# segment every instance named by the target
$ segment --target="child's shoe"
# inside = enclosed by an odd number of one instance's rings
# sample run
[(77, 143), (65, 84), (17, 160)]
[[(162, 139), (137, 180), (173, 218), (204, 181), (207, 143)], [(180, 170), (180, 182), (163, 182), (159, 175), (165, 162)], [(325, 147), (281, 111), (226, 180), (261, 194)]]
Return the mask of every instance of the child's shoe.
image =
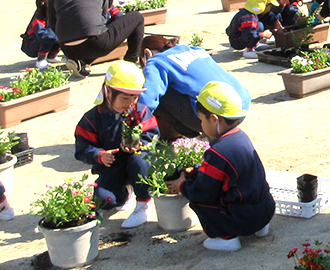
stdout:
[(36, 68), (43, 69), (47, 68), (48, 66), (49, 68), (49, 64), (47, 60), (45, 59), (41, 60), (36, 62)]
[(255, 51), (261, 51), (266, 50), (270, 48), (270, 45), (258, 42), (255, 47)]
[(51, 63), (62, 63), (62, 59), (57, 56), (56, 56), (52, 58), (47, 58), (48, 62)]
[(152, 213), (151, 211), (150, 202), (140, 202), (138, 201), (136, 205), (136, 207), (133, 213), (122, 223), (121, 227), (124, 228), (133, 228), (139, 226), (147, 221), (149, 217), (150, 217)]
[(129, 193), (127, 201), (124, 204), (124, 205), (116, 207), (116, 210), (119, 211), (124, 211), (132, 209), (136, 198), (134, 194), (133, 196), (133, 190), (132, 186), (128, 186), (128, 191)]
[(10, 206), (6, 198), (0, 205), (0, 220), (4, 220), (5, 221), (13, 219), (15, 216), (13, 208)]
[(275, 37), (276, 36), (271, 36), (270, 38), (266, 39), (266, 44), (274, 44), (276, 42)]
[(254, 48), (245, 48), (244, 53), (243, 51), (243, 56), (248, 59), (257, 59), (258, 57), (256, 52)]
[(268, 235), (269, 228), (269, 224), (268, 223), (265, 227), (260, 230), (256, 232), (255, 231), (255, 236), (259, 238), (260, 238), (264, 237)]
[(241, 244), (238, 237), (226, 240), (222, 238), (218, 237), (216, 238), (208, 238), (203, 242), (203, 246), (208, 249), (212, 250), (231, 251), (237, 251), (237, 250), (241, 249)]
[(66, 63), (67, 68), (70, 70), (72, 70), (74, 75), (79, 78), (84, 78), (90, 74), (90, 70), (86, 68), (86, 64), (85, 66), (81, 61), (77, 60), (68, 59)]

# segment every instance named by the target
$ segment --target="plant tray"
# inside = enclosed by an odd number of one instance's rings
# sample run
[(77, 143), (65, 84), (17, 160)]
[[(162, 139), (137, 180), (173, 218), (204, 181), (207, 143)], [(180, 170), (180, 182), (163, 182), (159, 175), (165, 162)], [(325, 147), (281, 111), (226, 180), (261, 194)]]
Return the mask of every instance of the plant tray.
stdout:
[(34, 148), (30, 147), (30, 149), (17, 153), (13, 154), (17, 157), (17, 162), (14, 166), (14, 168), (25, 165), (26, 164), (31, 163), (33, 160)]
[(281, 215), (304, 218), (310, 218), (314, 216), (330, 206), (330, 178), (318, 177), (318, 192), (317, 199), (307, 203), (299, 202), (297, 197), (298, 193), (297, 188), (297, 177), (301, 176), (301, 174), (283, 172), (268, 170), (266, 170), (266, 178), (268, 183), (270, 187), (270, 191), (272, 194), (276, 203), (276, 209), (275, 213)]

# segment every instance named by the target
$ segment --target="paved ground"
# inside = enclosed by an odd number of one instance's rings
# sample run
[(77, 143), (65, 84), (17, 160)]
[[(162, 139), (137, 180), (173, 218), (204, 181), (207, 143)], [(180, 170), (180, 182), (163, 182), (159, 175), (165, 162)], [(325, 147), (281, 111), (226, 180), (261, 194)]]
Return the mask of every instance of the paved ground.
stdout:
[[(217, 50), (214, 57), (225, 69), (237, 76), (252, 93), (253, 101), (250, 115), (241, 126), (251, 138), (264, 164), (266, 169), (298, 173), (311, 173), (321, 176), (330, 177), (328, 133), (329, 135), (329, 92), (325, 91), (302, 99), (291, 99), (285, 92), (281, 77), (277, 74), (283, 67), (264, 64), (257, 61), (243, 59), (241, 53), (230, 49), (224, 30), (235, 13), (222, 11), (221, 1), (215, 0), (204, 1), (191, 0), (169, 0), (167, 20), (166, 24), (146, 27), (146, 32), (181, 36), (181, 43), (189, 43), (192, 33), (196, 32), (204, 38), (204, 47)], [(270, 235), (263, 239), (257, 239), (253, 236), (241, 238), (243, 249), (234, 253), (208, 251), (203, 248), (202, 242), (206, 237), (199, 225), (186, 232), (168, 235), (158, 227), (156, 215), (151, 222), (133, 230), (120, 230), (120, 224), (131, 212), (108, 212), (102, 226), (100, 252), (99, 258), (91, 265), (81, 269), (212, 269), (293, 269), (294, 263), (285, 257), (289, 250), (305, 242), (312, 242), (316, 239), (329, 242), (329, 223), (328, 210), (310, 219), (295, 218), (276, 215), (271, 223)], [(35, 148), (34, 159), (32, 163), (15, 169), (15, 178), (14, 191), (8, 198), (15, 210), (17, 215), (14, 220), (0, 223), (0, 270), (33, 269), (30, 261), (47, 250), (42, 234), (35, 232), (36, 225), (40, 217), (29, 215), (29, 206), (45, 189), (46, 184), (55, 185), (61, 183), (66, 176), (80, 177), (84, 173), (89, 173), (90, 167), (74, 160), (74, 128), (84, 112), (90, 109), (102, 83), (108, 63), (92, 65), (92, 75), (84, 80), (71, 79), (76, 84), (71, 88), (69, 109), (61, 112), (46, 114), (23, 122), (14, 128), (18, 130), (28, 132), (30, 145)], [(2, 14), (0, 18), (2, 39), (0, 43), (0, 85), (8, 85), (11, 76), (16, 75), (27, 67), (34, 67), (35, 60), (29, 58), (20, 51), (21, 40), (19, 36), (25, 29), (34, 10), (34, 1), (13, 1), (1, 1)], [(114, 240), (123, 237), (129, 240), (126, 245), (122, 245)], [(90, 175), (90, 182), (96, 177)]]

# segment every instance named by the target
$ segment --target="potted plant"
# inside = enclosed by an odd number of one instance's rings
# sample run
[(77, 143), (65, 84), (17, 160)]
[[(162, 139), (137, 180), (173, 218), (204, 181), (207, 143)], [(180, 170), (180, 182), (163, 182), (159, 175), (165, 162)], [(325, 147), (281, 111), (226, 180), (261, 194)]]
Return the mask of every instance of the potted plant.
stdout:
[(320, 24), (313, 26), (310, 25), (314, 19), (315, 15), (308, 16), (308, 17), (300, 13), (297, 18), (295, 25), (285, 27), (283, 31), (274, 31), (273, 35), (274, 34), (276, 42), (276, 47), (288, 48), (289, 47), (305, 47), (312, 43), (323, 42), (327, 40), (328, 36), (329, 25), (328, 23)]
[(13, 190), (14, 176), (14, 165), (16, 164), (17, 160), (16, 156), (10, 154), (11, 149), (18, 143), (17, 139), (20, 137), (14, 136), (13, 137), (14, 132), (7, 132), (0, 127), (0, 182), (2, 182), (6, 189), (6, 195), (10, 194)]
[(134, 148), (138, 148), (140, 144), (140, 136), (142, 133), (141, 115), (139, 111), (135, 111), (133, 110), (132, 112), (123, 114), (125, 118), (123, 121), (124, 128), (122, 134), (122, 140), (123, 146), (129, 148), (129, 149)]
[(296, 56), (291, 59), (291, 68), (278, 73), (278, 75), (281, 75), (285, 86), (286, 91), (288, 92), (291, 97), (296, 97), (300, 98), (305, 96), (307, 94), (317, 91), (323, 90), (329, 88), (330, 84), (329, 76), (330, 68), (330, 56), (328, 48), (323, 48), (321, 49), (316, 49), (310, 52), (302, 52), (304, 56)]
[(116, 3), (113, 4), (120, 9), (123, 13), (126, 13), (130, 11), (139, 11), (144, 17), (145, 25), (162, 24), (166, 22), (167, 7), (165, 7), (167, 0), (151, 0), (121, 1), (120, 0)]
[(154, 199), (158, 220), (158, 225), (166, 231), (173, 232), (183, 231), (188, 229), (198, 223), (198, 219), (195, 213), (189, 206), (189, 202), (181, 193), (169, 194), (165, 181), (170, 180), (172, 175), (178, 172), (174, 179), (178, 178), (183, 169), (202, 163), (204, 150), (208, 147), (208, 143), (194, 139), (178, 139), (171, 144), (164, 141), (158, 141), (157, 137), (154, 137), (152, 142), (142, 148), (148, 152), (143, 158), (150, 162), (150, 166), (147, 172), (147, 176), (143, 177), (139, 175), (141, 182), (150, 186), (150, 194)]
[(51, 111), (55, 112), (66, 109), (68, 107), (69, 99), (70, 84), (68, 84), (69, 79), (72, 75), (72, 71), (66, 72), (57, 67), (50, 67), (44, 70), (40, 70), (35, 68), (26, 70), (25, 72), (13, 78), (10, 82), (10, 87), (4, 86), (0, 86), (0, 125), (6, 128), (19, 124), (23, 120)]
[(66, 178), (63, 184), (55, 187), (47, 186), (48, 190), (39, 199), (32, 203), (31, 213), (44, 216), (38, 223), (38, 230), (43, 233), (47, 243), (49, 256), (53, 265), (65, 268), (76, 267), (91, 263), (98, 256), (99, 226), (102, 219), (98, 213), (100, 206), (100, 200), (96, 197), (93, 198), (93, 189), (97, 184), (85, 184), (88, 175), (84, 174), (81, 179), (77, 181), (72, 178)]
[(301, 270), (309, 270), (316, 269), (323, 270), (330, 269), (330, 257), (329, 255), (330, 251), (330, 247), (329, 243), (325, 244), (326, 249), (321, 249), (322, 242), (316, 240), (315, 243), (316, 248), (310, 248), (311, 244), (309, 243), (304, 243), (301, 245), (305, 248), (302, 252), (303, 255), (300, 259), (297, 254), (298, 248), (295, 248), (291, 250), (287, 256), (287, 258), (293, 258), (295, 262), (295, 266), (294, 269)]
[[(189, 46), (201, 47), (203, 48), (203, 38), (198, 35), (200, 34), (196, 33), (193, 33), (192, 37), (188, 45)], [(204, 48), (210, 55), (213, 55), (216, 51), (213, 49), (206, 49)]]

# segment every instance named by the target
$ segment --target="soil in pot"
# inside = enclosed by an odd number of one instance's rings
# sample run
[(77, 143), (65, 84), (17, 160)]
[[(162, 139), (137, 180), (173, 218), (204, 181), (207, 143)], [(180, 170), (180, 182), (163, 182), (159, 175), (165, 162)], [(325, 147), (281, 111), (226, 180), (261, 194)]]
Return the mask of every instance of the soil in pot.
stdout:
[(93, 220), (93, 219), (85, 217), (79, 220), (72, 221), (61, 224), (63, 225), (57, 226), (51, 221), (47, 222), (44, 221), (42, 225), (46, 228), (51, 229), (63, 229), (67, 228), (76, 227), (87, 223)]

